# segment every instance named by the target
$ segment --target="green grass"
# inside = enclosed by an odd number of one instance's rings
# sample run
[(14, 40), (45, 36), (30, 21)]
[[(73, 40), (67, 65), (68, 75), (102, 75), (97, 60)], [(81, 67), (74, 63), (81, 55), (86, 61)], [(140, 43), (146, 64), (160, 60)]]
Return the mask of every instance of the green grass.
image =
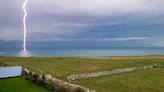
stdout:
[(0, 57), (0, 62), (4, 62), (9, 65), (20, 65), (28, 68), (36, 72), (42, 72), (46, 73), (51, 74), (55, 77), (58, 78), (65, 78), (70, 75), (74, 74), (78, 74), (91, 72), (104, 71), (109, 71), (114, 69), (123, 68), (134, 67), (147, 65), (154, 64), (164, 65), (164, 59), (142, 59), (138, 60), (136, 59), (132, 59), (128, 60), (128, 59), (123, 60), (107, 59), (89, 59), (73, 58), (69, 57), (57, 58), (25, 58), (7, 57)]
[(73, 82), (76, 84), (79, 84), (89, 88), (97, 90), (99, 92), (164, 92), (164, 69), (144, 69), (146, 70), (141, 70), (133, 72), (121, 74), (114, 75), (108, 76), (104, 76), (92, 78), (86, 79), (81, 79)]
[(39, 86), (34, 84), (31, 82), (20, 77), (16, 78), (12, 78), (4, 79), (0, 79), (0, 92), (50, 92), (48, 90)]
[[(156, 64), (164, 66), (164, 58), (149, 58), (143, 59), (145, 58), (128, 59), (129, 58), (123, 59), (94, 59), (66, 57), (43, 58), (28, 58), (8, 57), (0, 57), (0, 62), (5, 62), (1, 64), (14, 65), (20, 65), (28, 68), (38, 73), (52, 74), (53, 76), (57, 78), (64, 79), (68, 76), (74, 74), (79, 74), (92, 72), (105, 71), (109, 71), (115, 69), (127, 68), (132, 67), (136, 67), (148, 65)], [(74, 83), (82, 85), (89, 88), (97, 90), (99, 92), (164, 92), (164, 77), (163, 79), (164, 73), (164, 69), (144, 69), (146, 70), (141, 70), (128, 73), (120, 74), (109, 76), (104, 76), (86, 79), (81, 79), (74, 82)]]

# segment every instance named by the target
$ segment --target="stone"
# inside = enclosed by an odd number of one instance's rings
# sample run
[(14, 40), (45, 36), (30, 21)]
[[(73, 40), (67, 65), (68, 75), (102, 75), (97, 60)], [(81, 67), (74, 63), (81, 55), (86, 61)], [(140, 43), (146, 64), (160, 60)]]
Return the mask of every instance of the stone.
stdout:
[(149, 66), (137, 67), (130, 68), (118, 69), (110, 71), (104, 71), (92, 73), (89, 73), (77, 75), (71, 75), (67, 77), (67, 80), (70, 82), (78, 79), (85, 78), (98, 77), (99, 76), (110, 75), (114, 74), (123, 73), (130, 72), (142, 69), (153, 68), (158, 67), (158, 65), (147, 65)]
[(29, 70), (25, 68), (24, 67), (22, 74), (23, 77), (27, 77), (29, 74)]
[(44, 81), (46, 84), (50, 84), (52, 76), (50, 75), (45, 75), (44, 77)]

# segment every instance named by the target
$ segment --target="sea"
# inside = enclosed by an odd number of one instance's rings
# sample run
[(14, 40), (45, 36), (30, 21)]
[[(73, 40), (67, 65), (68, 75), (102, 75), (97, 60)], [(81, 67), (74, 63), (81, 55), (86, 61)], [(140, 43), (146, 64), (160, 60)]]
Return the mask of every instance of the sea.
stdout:
[(71, 49), (52, 49), (54, 48), (48, 49), (49, 48), (41, 49), (29, 49), (25, 51), (24, 51), (20, 49), (0, 49), (0, 56), (8, 56), (25, 57), (57, 57), (74, 56), (85, 56), (89, 57), (102, 56), (135, 56), (152, 55), (164, 55), (164, 48), (150, 47), (152, 48), (148, 47), (134, 47), (136, 48), (130, 47), (132, 48), (126, 47), (128, 48), (122, 47), (112, 47), (114, 48), (110, 47), (112, 48), (108, 48), (102, 49), (104, 48), (95, 49), (87, 48)]
[(81, 47), (77, 48), (73, 48), (69, 47), (70, 48), (57, 47), (53, 46), (51, 47), (46, 45), (42, 47), (36, 45), (34, 46), (28, 46), (26, 51), (23, 51), (21, 45), (22, 44), (14, 44), (9, 43), (11, 44), (1, 45), (0, 48), (0, 56), (8, 56), (25, 57), (61, 57), (78, 56), (90, 57), (103, 56), (132, 56), (155, 55), (164, 55), (164, 47), (107, 47), (101, 48), (103, 47), (97, 48), (99, 47), (93, 48), (86, 48), (88, 47), (83, 48)]

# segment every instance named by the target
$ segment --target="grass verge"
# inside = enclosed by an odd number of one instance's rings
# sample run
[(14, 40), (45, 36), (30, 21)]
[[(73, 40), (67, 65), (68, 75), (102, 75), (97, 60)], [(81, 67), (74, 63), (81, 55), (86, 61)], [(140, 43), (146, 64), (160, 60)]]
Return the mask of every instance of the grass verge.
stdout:
[(163, 79), (164, 73), (164, 69), (144, 69), (146, 70), (141, 70), (133, 72), (132, 72), (121, 74), (106, 76), (96, 77), (94, 78), (82, 79), (74, 81), (75, 84), (83, 85), (83, 86), (97, 90), (97, 92), (164, 92), (164, 77)]
[(48, 90), (44, 88), (34, 84), (34, 83), (31, 82), (20, 77), (16, 77), (18, 78), (12, 78), (4, 79), (0, 79), (0, 92), (50, 92)]

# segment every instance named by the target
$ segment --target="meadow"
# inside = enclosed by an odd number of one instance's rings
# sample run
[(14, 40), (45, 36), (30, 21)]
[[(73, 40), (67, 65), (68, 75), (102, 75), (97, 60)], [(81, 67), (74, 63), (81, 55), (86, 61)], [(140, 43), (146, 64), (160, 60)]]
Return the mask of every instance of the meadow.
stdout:
[[(148, 65), (157, 64), (163, 66), (164, 66), (164, 60), (163, 56), (157, 57), (148, 56), (146, 57), (121, 57), (115, 58), (117, 57), (109, 58), (89, 58), (69, 57), (56, 57), (42, 58), (32, 57), (28, 58), (10, 57), (0, 57), (0, 59), (1, 65), (6, 64), (4, 65), (11, 66), (20, 65), (38, 73), (51, 74), (53, 77), (65, 80), (67, 76), (77, 74), (88, 73), (102, 71), (108, 71), (116, 69), (128, 68), (133, 67), (138, 67)], [(92, 78), (85, 79), (81, 79), (74, 81), (73, 82), (73, 83), (78, 84), (91, 89), (97, 90), (97, 92), (163, 92), (164, 90), (164, 77), (163, 79), (164, 73), (164, 69), (160, 69), (156, 68), (158, 69), (150, 69), (140, 70), (132, 72), (126, 73), (107, 76), (103, 76)]]
[(143, 70), (132, 72), (121, 74), (107, 76), (103, 76), (92, 78), (86, 79), (82, 79), (74, 81), (75, 84), (78, 84), (86, 87), (89, 88), (96, 90), (99, 92), (164, 92), (164, 73), (164, 69), (146, 69), (144, 70)]
[(12, 78), (4, 79), (0, 79), (0, 92), (50, 92), (48, 90), (33, 83), (29, 81), (24, 79), (25, 78), (18, 77), (16, 78)]

